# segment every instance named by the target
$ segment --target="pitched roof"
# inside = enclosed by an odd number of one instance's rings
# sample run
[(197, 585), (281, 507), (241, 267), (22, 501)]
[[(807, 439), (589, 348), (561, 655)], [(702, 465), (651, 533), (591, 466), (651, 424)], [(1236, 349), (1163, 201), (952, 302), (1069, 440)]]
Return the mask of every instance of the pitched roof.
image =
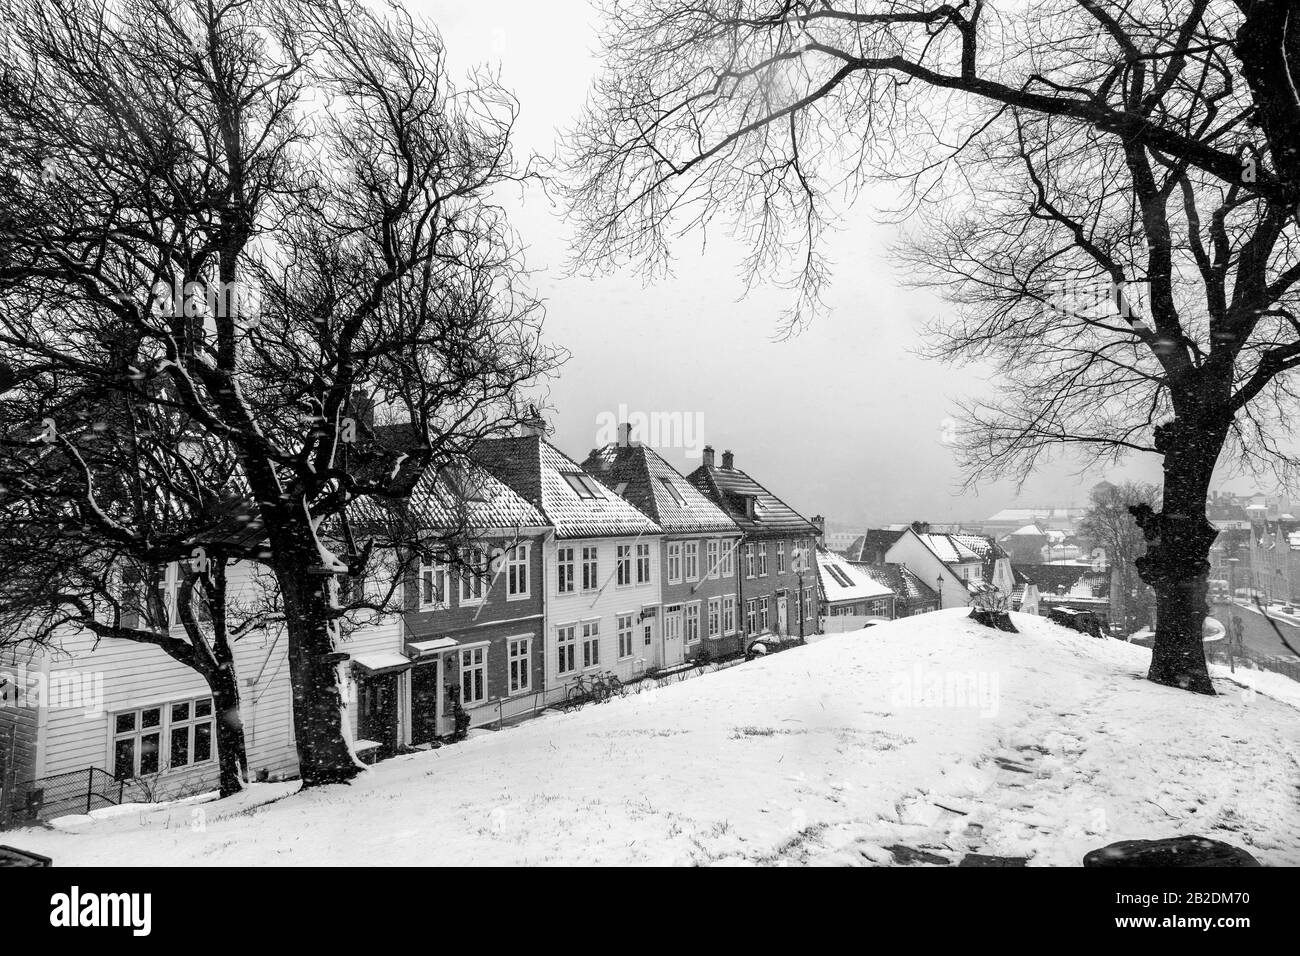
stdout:
[(937, 592), (923, 581), (912, 571), (904, 565), (895, 563), (873, 562), (849, 562), (855, 567), (868, 575), (879, 584), (887, 588), (900, 598), (910, 604), (938, 602)]
[[(703, 464), (688, 476), (688, 480), (724, 510), (741, 530), (751, 535), (776, 534), (818, 535), (818, 529), (809, 521), (743, 471), (734, 467), (726, 468)], [(752, 516), (746, 513), (745, 498), (754, 498), (754, 512)]]
[(882, 559), (890, 547), (906, 532), (906, 528), (901, 529), (867, 529), (865, 533), (857, 538), (843, 553), (852, 561), (876, 562)]
[(983, 561), (983, 556), (962, 539), (976, 536), (959, 535), (944, 533), (918, 533), (919, 538), (945, 564), (975, 561)]
[(1092, 577), (1099, 582), (1108, 580), (1108, 575), (1104, 572), (1098, 572), (1089, 565), (1079, 564), (1068, 565), (1062, 564), (1022, 564), (1013, 566), (1013, 575), (1017, 583), (1034, 583), (1043, 595), (1053, 595), (1063, 589), (1068, 592), (1085, 577)]
[(655, 521), (667, 532), (735, 532), (739, 530), (735, 522), (707, 496), (678, 472), (654, 450), (641, 444), (622, 445), (611, 443), (592, 451), (583, 463), (583, 467)]
[(421, 528), (438, 529), (464, 528), (468, 530), (533, 528), (548, 525), (540, 511), (481, 465), (472, 465), (427, 472), (416, 485), (407, 501), (410, 512)]
[(822, 592), (827, 602), (832, 603), (854, 600), (883, 598), (891, 596), (894, 592), (863, 569), (854, 565), (839, 555), (823, 549), (817, 549), (816, 560), (818, 577)]
[(475, 460), (538, 509), (546, 522), (554, 527), (558, 538), (570, 538), (662, 534), (660, 526), (631, 503), (614, 493), (588, 474), (574, 461), (539, 435), (486, 440), (478, 443), (473, 452)]

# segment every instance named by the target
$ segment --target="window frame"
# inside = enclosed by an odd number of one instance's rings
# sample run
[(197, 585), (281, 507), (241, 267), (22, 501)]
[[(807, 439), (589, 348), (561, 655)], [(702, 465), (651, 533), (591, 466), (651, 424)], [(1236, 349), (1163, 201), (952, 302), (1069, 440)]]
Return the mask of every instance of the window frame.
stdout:
[[(570, 675), (578, 672), (577, 642), (578, 626), (576, 622), (556, 625), (557, 668), (556, 672), (558, 676)], [(562, 665), (565, 661), (565, 652), (567, 648), (568, 654), (568, 662), (570, 666), (566, 669)]]
[[(111, 712), (109, 716), (109, 762), (114, 779), (129, 780), (210, 764), (217, 760), (217, 735), (215, 702), (210, 694), (193, 697), (183, 697)], [(131, 776), (118, 777), (118, 744), (126, 739), (132, 741)], [(157, 736), (156, 769), (142, 771), (143, 737)], [(173, 734), (180, 729), (186, 730), (186, 762), (178, 764), (173, 763)], [(207, 757), (195, 759), (200, 727), (207, 727)], [(144, 713), (158, 711), (158, 724), (144, 728)], [(132, 718), (131, 730), (117, 730), (119, 718), (129, 714)], [(173, 716), (173, 708), (186, 705), (188, 716), (178, 719)], [(207, 713), (200, 716), (198, 709), (206, 703)]]
[[(459, 684), (461, 692), (461, 707), (478, 706), (486, 702), (490, 696), (488, 682), (488, 659), (491, 645), (487, 642), (482, 642), (473, 645), (460, 647), (458, 656), (459, 672)], [(471, 701), (466, 691), (466, 677), (480, 671), (482, 676), (481, 695)], [(482, 660), (475, 662), (473, 658), (475, 654), (481, 652)], [(466, 666), (466, 654), (470, 659), (470, 665)]]
[(699, 540), (692, 540), (683, 542), (683, 582), (695, 582), (700, 580), (699, 555)]
[[(634, 614), (630, 612), (616, 614), (617, 651), (616, 659), (620, 661), (629, 660), (635, 656), (635, 627)], [(627, 649), (624, 653), (624, 641), (625, 637)]]
[[(577, 573), (576, 549), (573, 545), (557, 546), (556, 553), (557, 579), (557, 595), (576, 593)], [(564, 571), (567, 566), (569, 588), (564, 587), (565, 576)], [(567, 560), (564, 556), (567, 551)]]
[[(530, 634), (506, 637), (507, 663), (507, 696), (514, 696), (531, 692), (532, 655), (533, 635)], [(522, 674), (523, 681), (516, 687), (516, 676)], [(516, 650), (521, 644), (523, 649), (521, 654)]]
[[(503, 568), (506, 578), (506, 601), (517, 601), (528, 600), (531, 596), (531, 551), (532, 543), (524, 541), (516, 543), (505, 551), (505, 563)], [(523, 591), (513, 590), (515, 584), (515, 571), (521, 576), (524, 584)], [(518, 557), (515, 552), (523, 551), (522, 558)]]
[(667, 545), (666, 560), (667, 566), (666, 579), (669, 584), (679, 584), (683, 582), (682, 573), (683, 566), (682, 559), (682, 541), (669, 541)]
[(600, 619), (592, 619), (581, 622), (581, 635), (582, 665), (580, 669), (584, 672), (600, 667)]

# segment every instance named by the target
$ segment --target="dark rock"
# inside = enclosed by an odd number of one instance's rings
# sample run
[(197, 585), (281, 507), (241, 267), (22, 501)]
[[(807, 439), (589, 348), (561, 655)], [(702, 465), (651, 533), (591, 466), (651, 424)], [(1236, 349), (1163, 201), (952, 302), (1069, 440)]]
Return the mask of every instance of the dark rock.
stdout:
[(951, 864), (950, 860), (940, 855), (902, 845), (894, 845), (886, 848), (892, 853), (896, 862), (905, 865), (916, 863), (923, 863), (947, 866)]
[(1166, 866), (1189, 867), (1254, 867), (1262, 865), (1244, 849), (1226, 843), (1197, 836), (1182, 836), (1162, 839), (1120, 841), (1089, 852), (1083, 859), (1084, 867), (1159, 867)]
[(1017, 629), (1012, 622), (1009, 613), (1004, 610), (995, 610), (977, 607), (973, 607), (969, 617), (984, 626), (1008, 632), (1018, 633)]

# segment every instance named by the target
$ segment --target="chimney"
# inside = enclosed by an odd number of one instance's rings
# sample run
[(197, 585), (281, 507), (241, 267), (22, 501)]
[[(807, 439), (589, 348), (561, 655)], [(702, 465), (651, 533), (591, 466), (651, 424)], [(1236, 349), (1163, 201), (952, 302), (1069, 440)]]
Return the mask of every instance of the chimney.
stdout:
[(631, 424), (626, 422), (620, 424), (618, 428), (618, 446), (624, 448), (629, 447), (632, 443), (631, 438), (632, 428)]
[(815, 527), (817, 536), (819, 538), (823, 537), (825, 532), (825, 520), (824, 516), (818, 515), (814, 515), (811, 519), (811, 523)]
[(715, 449), (710, 445), (705, 445), (702, 452), (703, 465), (708, 468), (713, 468), (715, 465)]
[(535, 405), (530, 404), (525, 415), (520, 424), (520, 435), (527, 437), (546, 437), (546, 423)]
[(724, 450), (722, 456), (722, 468), (725, 469), (730, 470), (734, 468), (734, 453), (730, 450)]

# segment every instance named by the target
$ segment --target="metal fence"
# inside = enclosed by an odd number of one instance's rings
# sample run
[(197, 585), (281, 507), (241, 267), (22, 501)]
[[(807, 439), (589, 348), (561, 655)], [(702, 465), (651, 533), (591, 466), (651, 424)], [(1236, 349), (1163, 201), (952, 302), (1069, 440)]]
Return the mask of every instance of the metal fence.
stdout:
[(50, 776), (19, 784), (15, 788), (12, 822), (27, 822), (52, 819), (64, 815), (88, 813), (92, 810), (122, 804), (125, 782), (96, 767), (89, 767), (81, 770)]
[(1278, 673), (1300, 682), (1300, 660), (1290, 657), (1270, 656), (1239, 647), (1231, 651), (1226, 648), (1215, 647), (1211, 649), (1207, 647), (1207, 660), (1225, 666), (1267, 671)]

